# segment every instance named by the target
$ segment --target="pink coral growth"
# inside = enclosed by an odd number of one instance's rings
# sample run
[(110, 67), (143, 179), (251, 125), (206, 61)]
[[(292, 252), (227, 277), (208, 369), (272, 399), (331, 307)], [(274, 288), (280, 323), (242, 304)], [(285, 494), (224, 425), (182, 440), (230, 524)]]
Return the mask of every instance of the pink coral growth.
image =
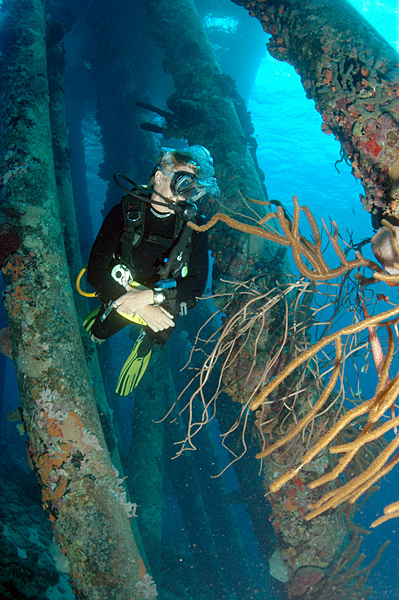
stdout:
[(150, 600), (158, 596), (155, 583), (150, 575), (147, 572), (144, 576), (139, 579), (135, 586), (139, 593), (139, 597), (144, 600)]
[(94, 448), (96, 450), (101, 450), (103, 449), (99, 442), (97, 437), (86, 429), (87, 428), (83, 428), (81, 431), (81, 439), (83, 443), (87, 446)]
[(137, 517), (137, 504), (128, 501), (127, 499), (126, 490), (123, 483), (126, 478), (120, 478), (117, 468), (113, 467), (113, 471), (116, 478), (116, 487), (115, 494), (117, 498), (119, 503), (125, 512), (128, 518)]
[(10, 336), (10, 331), (9, 327), (5, 327), (7, 328), (2, 328), (0, 331), (0, 353), (6, 356), (11, 359), (12, 359), (12, 354)]

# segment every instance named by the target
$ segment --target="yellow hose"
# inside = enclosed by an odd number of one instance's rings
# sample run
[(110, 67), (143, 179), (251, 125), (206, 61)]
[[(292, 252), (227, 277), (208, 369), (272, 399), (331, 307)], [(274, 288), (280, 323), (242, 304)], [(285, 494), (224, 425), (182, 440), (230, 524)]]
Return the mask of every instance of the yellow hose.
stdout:
[(82, 278), (87, 268), (87, 264), (80, 272), (76, 280), (76, 288), (79, 293), (80, 294), (85, 297), (96, 297), (98, 293), (94, 292), (90, 293), (85, 292), (81, 289), (80, 284)]

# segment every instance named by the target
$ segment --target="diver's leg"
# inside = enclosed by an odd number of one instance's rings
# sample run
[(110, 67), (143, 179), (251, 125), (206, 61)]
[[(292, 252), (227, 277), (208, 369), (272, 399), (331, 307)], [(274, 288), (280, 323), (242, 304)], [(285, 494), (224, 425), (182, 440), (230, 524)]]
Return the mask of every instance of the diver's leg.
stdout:
[(106, 306), (103, 306), (99, 311), (89, 329), (86, 328), (94, 342), (101, 343), (125, 327), (131, 324), (130, 320), (123, 317), (110, 305)]

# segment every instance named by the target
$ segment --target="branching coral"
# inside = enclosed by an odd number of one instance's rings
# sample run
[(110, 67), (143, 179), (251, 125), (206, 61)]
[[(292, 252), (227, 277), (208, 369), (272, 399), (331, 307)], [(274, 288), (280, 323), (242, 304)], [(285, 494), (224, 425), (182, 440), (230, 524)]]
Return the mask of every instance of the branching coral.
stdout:
[[(347, 407), (342, 399), (340, 411), (327, 426), (324, 434), (310, 438), (309, 448), (297, 462), (270, 485), (270, 492), (277, 492), (306, 466), (311, 463), (328, 447), (333, 454), (342, 455), (332, 470), (323, 474), (307, 484), (311, 490), (342, 477), (348, 465), (358, 457), (362, 448), (380, 439), (399, 425), (399, 416), (381, 424), (381, 420), (388, 409), (392, 407), (399, 393), (399, 374), (389, 381), (389, 371), (395, 351), (394, 332), (399, 321), (399, 306), (394, 307), (379, 314), (362, 318), (356, 317), (352, 323), (328, 335), (324, 335), (314, 343), (307, 343), (294, 354), (290, 353), (290, 360), (247, 404), (252, 411), (260, 410), (258, 418), (263, 426), (276, 393), (286, 401), (290, 378), (297, 372), (297, 382), (293, 392), (299, 395), (303, 389), (302, 378), (309, 373), (311, 361), (319, 361), (320, 356), (326, 358), (326, 351), (335, 345), (335, 352), (330, 359), (332, 364), (317, 378), (320, 384), (318, 394), (309, 395), (307, 401), (302, 404), (303, 415), (273, 443), (268, 444), (263, 434), (263, 450), (257, 455), (260, 460), (271, 455), (294, 440), (323, 415), (330, 413), (338, 381), (341, 392), (345, 384), (345, 367), (350, 354), (356, 351), (359, 344), (359, 335), (383, 328), (387, 331), (387, 354), (379, 372), (379, 381), (375, 394), (371, 399), (355, 403), (351, 409)], [(276, 213), (270, 213), (255, 226), (241, 223), (226, 215), (217, 214), (203, 229), (208, 228), (220, 220), (237, 229), (291, 247), (296, 264), (302, 275), (315, 282), (317, 291), (327, 281), (348, 276), (350, 272), (361, 267), (370, 267), (375, 279), (383, 280), (386, 275), (377, 264), (366, 259), (357, 251), (355, 260), (349, 260), (340, 246), (337, 226), (333, 222), (333, 234), (324, 226), (332, 246), (340, 263), (338, 267), (330, 268), (324, 259), (320, 234), (313, 216), (306, 207), (300, 207), (294, 198), (295, 211), (292, 224), (279, 206)], [(320, 498), (308, 506), (311, 512), (304, 517), (308, 520), (347, 501), (353, 503), (399, 462), (399, 438), (395, 437), (355, 476), (329, 490)], [(215, 353), (206, 361), (206, 365), (200, 376), (200, 385), (196, 393), (202, 394), (202, 385), (209, 377), (215, 361)], [(312, 232), (313, 241), (302, 236), (299, 230), (299, 222), (301, 211), (305, 214)], [(358, 434), (349, 442), (337, 444), (337, 436), (353, 425)], [(399, 515), (398, 506), (395, 502), (375, 524)], [(273, 218), (277, 219), (283, 234), (264, 228)], [(202, 395), (204, 414), (209, 410), (209, 401)], [(234, 316), (223, 330), (221, 340), (233, 323)], [(245, 309), (241, 314), (241, 329), (245, 331)], [(230, 342), (225, 349), (220, 345), (218, 358), (229, 348), (233, 347)], [(358, 427), (359, 417), (367, 417), (363, 428)], [(222, 373), (231, 357), (227, 352), (227, 359), (223, 360)], [(361, 275), (355, 274), (361, 283), (366, 280)], [(204, 419), (193, 428), (202, 426)], [(390, 276), (397, 283), (399, 279)]]
[[(181, 443), (179, 454), (188, 447), (195, 449), (193, 439), (203, 425), (209, 422), (215, 414), (217, 399), (222, 391), (233, 397), (235, 401), (242, 404), (241, 416), (245, 418), (249, 404), (257, 393), (265, 384), (268, 378), (272, 377), (285, 362), (286, 358), (285, 347), (292, 328), (297, 326), (291, 322), (293, 313), (304, 320), (301, 301), (310, 293), (308, 284), (296, 282), (274, 287), (270, 290), (262, 289), (263, 281), (255, 280), (248, 282), (240, 282), (233, 285), (226, 281), (226, 289), (218, 296), (212, 298), (216, 303), (222, 296), (224, 300), (224, 311), (232, 309), (232, 316), (228, 319), (207, 338), (206, 331), (211, 321), (221, 313), (214, 314), (204, 323), (199, 332), (190, 356), (190, 363), (196, 353), (205, 358), (195, 378), (196, 386), (188, 402), (181, 412), (189, 410), (187, 437)], [(208, 395), (207, 384), (216, 367), (221, 361), (221, 369), (216, 386), (212, 394)], [(270, 362), (263, 358), (259, 361), (268, 339), (274, 339)], [(277, 307), (281, 313), (281, 321), (277, 324), (272, 322), (271, 311)], [(192, 411), (194, 400), (200, 398), (200, 407)], [(297, 330), (298, 339), (304, 332), (303, 326)], [(234, 427), (239, 424), (240, 418)]]
[[(336, 278), (361, 267), (367, 267), (378, 273), (384, 273), (382, 269), (375, 263), (366, 259), (357, 251), (355, 259), (348, 261), (346, 256), (339, 244), (338, 227), (335, 221), (331, 222), (334, 230), (332, 234), (323, 222), (326, 232), (340, 262), (340, 266), (333, 268), (329, 267), (324, 259), (320, 233), (314, 217), (308, 207), (299, 205), (297, 197), (293, 196), (294, 212), (292, 223), (288, 219), (282, 207), (278, 205), (276, 213), (270, 212), (256, 225), (251, 225), (240, 222), (223, 213), (217, 213), (206, 225), (198, 226), (190, 222), (190, 227), (197, 231), (206, 231), (213, 227), (218, 221), (222, 221), (234, 229), (264, 238), (279, 245), (291, 247), (296, 265), (302, 275), (312, 281), (325, 281)], [(299, 229), (299, 224), (301, 212), (305, 214), (312, 231), (314, 241), (312, 242), (301, 235)], [(284, 234), (278, 233), (270, 228), (269, 222), (276, 218)], [(270, 207), (271, 201), (261, 203)]]
[[(336, 343), (336, 351), (333, 374), (317, 401), (307, 413), (287, 434), (271, 445), (263, 449), (257, 456), (261, 458), (268, 456), (289, 442), (302, 432), (307, 425), (319, 415), (332, 392), (343, 362), (342, 339), (343, 335), (352, 335), (377, 323), (388, 327), (389, 339), (389, 346), (383, 369), (374, 397), (346, 411), (336, 423), (312, 447), (301, 459), (298, 465), (279, 477), (270, 487), (270, 491), (276, 492), (336, 439), (337, 435), (362, 415), (368, 415), (367, 422), (352, 442), (331, 447), (330, 451), (335, 454), (343, 454), (332, 471), (307, 484), (309, 488), (313, 489), (336, 479), (356, 456), (364, 445), (378, 439), (399, 425), (399, 417), (394, 418), (380, 426), (376, 426), (384, 414), (394, 403), (399, 393), (399, 374), (388, 384), (388, 372), (392, 361), (394, 345), (391, 326), (396, 325), (398, 319), (391, 319), (399, 314), (399, 306), (389, 311), (369, 318), (355, 325), (351, 325), (321, 340), (291, 363), (272, 381), (262, 391), (252, 404), (250, 408), (255, 409), (262, 404), (272, 391), (301, 364), (316, 354), (322, 348), (332, 342)], [(342, 485), (328, 492), (319, 500), (308, 507), (311, 511), (305, 518), (310, 519), (346, 501), (352, 503), (393, 468), (399, 460), (399, 455), (393, 456), (399, 446), (399, 438), (395, 437), (363, 471)]]

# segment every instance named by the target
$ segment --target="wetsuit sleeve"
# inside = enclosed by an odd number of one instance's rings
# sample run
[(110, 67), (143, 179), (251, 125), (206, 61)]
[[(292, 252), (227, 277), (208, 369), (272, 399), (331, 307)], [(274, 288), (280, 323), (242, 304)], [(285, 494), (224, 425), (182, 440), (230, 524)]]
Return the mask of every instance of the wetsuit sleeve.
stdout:
[(121, 203), (111, 209), (104, 221), (98, 234), (91, 251), (88, 264), (87, 277), (88, 282), (94, 287), (102, 298), (109, 300), (114, 300), (124, 294), (126, 290), (111, 277), (110, 266), (113, 260), (115, 252), (119, 244), (120, 237), (124, 229), (124, 220)]
[(194, 308), (198, 298), (202, 296), (206, 286), (208, 275), (209, 264), (208, 249), (208, 237), (206, 232), (194, 232), (192, 238), (192, 247), (189, 264), (188, 275), (177, 282), (177, 300), (178, 304), (185, 302), (188, 308)]

